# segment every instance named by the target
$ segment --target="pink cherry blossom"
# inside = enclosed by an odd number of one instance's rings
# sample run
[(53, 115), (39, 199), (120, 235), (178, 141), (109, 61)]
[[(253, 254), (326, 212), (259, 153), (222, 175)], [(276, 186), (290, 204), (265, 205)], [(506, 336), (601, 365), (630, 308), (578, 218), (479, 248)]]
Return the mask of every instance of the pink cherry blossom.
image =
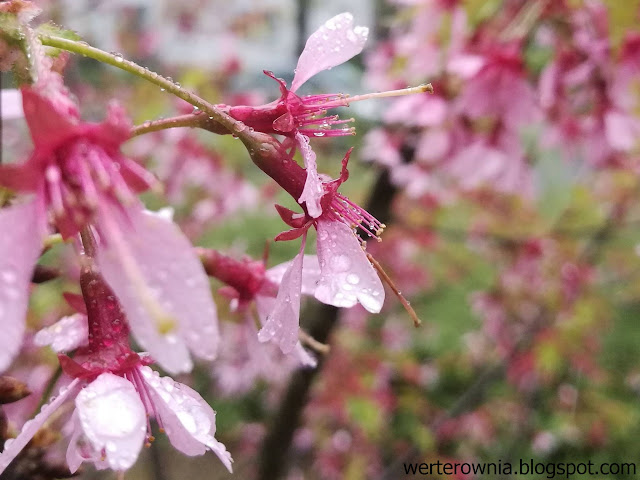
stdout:
[[(65, 402), (74, 398), (76, 407), (73, 416), (73, 431), (67, 453), (67, 460), (71, 471), (75, 472), (83, 461), (93, 461), (97, 468), (109, 468), (122, 471), (131, 467), (136, 460), (144, 442), (151, 437), (147, 416), (154, 417), (174, 447), (188, 455), (200, 455), (211, 449), (231, 472), (231, 457), (222, 444), (215, 439), (215, 413), (197, 392), (166, 377), (161, 377), (147, 366), (151, 361), (147, 355), (133, 353), (128, 342), (128, 326), (123, 310), (109, 287), (93, 267), (87, 265), (82, 272), (81, 281), (84, 303), (80, 317), (46, 329), (41, 336), (42, 343), (49, 343), (54, 347), (77, 348), (72, 359), (64, 355), (59, 355), (62, 370), (74, 380), (46, 405), (34, 419), (25, 423), (19, 436), (5, 444), (5, 449), (0, 455), (0, 475), (54, 412)], [(85, 346), (76, 345), (66, 336), (71, 330), (80, 328), (84, 320), (88, 333), (88, 342)]]
[(462, 112), (474, 119), (487, 116), (497, 118), (504, 122), (505, 126), (514, 130), (523, 125), (536, 120), (539, 116), (535, 92), (526, 79), (521, 56), (518, 45), (509, 45), (502, 47), (495, 47), (487, 54), (485, 63), (475, 76), (470, 79), (461, 95), (457, 100), (458, 106)]
[[(239, 327), (241, 338), (251, 337), (254, 323), (250, 313), (251, 305), (254, 301), (262, 329), (255, 339), (263, 342), (275, 337), (282, 347), (282, 352), (295, 358), (299, 364), (313, 368), (317, 363), (314, 357), (305, 350), (298, 339), (300, 294), (313, 295), (320, 277), (320, 272), (317, 257), (306, 255), (265, 270), (263, 262), (247, 260), (236, 260), (212, 250), (202, 250), (201, 254), (207, 273), (223, 281), (227, 286), (220, 290), (232, 300), (232, 308), (245, 316), (245, 326)], [(242, 349), (244, 353), (239, 353), (236, 345), (231, 352), (223, 347), (225, 360), (240, 364), (239, 358), (244, 358), (247, 368), (263, 359), (262, 365), (254, 367), (255, 374), (259, 375), (268, 364), (274, 362), (265, 346), (256, 347), (252, 337), (242, 342), (247, 344)], [(289, 294), (289, 302), (286, 301), (286, 293), (279, 285), (291, 285), (291, 276), (299, 276), (293, 280), (296, 286)], [(224, 366), (215, 368), (225, 370)]]
[(49, 418), (61, 405), (75, 397), (74, 427), (67, 452), (67, 461), (72, 472), (76, 471), (83, 461), (92, 461), (98, 469), (105, 468), (122, 471), (129, 469), (136, 461), (143, 445), (150, 435), (146, 415), (153, 416), (164, 430), (173, 446), (187, 455), (202, 455), (208, 450), (213, 450), (230, 472), (232, 460), (224, 445), (215, 439), (215, 413), (197, 392), (167, 377), (161, 377), (147, 366), (138, 365), (121, 376), (106, 372), (89, 382), (77, 377), (69, 386), (61, 389), (57, 397), (53, 397), (34, 419), (26, 422), (18, 437), (5, 443), (5, 449), (0, 455), (0, 475)]
[(154, 176), (120, 153), (120, 146), (129, 136), (130, 124), (121, 108), (113, 105), (104, 124), (81, 123), (76, 105), (70, 99), (57, 74), (48, 72), (49, 81), (22, 89), (24, 111), (35, 145), (34, 154), (23, 164), (0, 165), (0, 184), (20, 192), (35, 194), (35, 200), (0, 211), (0, 230), (12, 233), (4, 237), (3, 282), (11, 283), (0, 298), (0, 322), (12, 334), (5, 337), (11, 344), (0, 358), (0, 370), (6, 368), (19, 347), (23, 331), (29, 278), (39, 251), (49, 212), (53, 224), (65, 238), (75, 237), (82, 228), (92, 227), (99, 239), (98, 262), (124, 304), (131, 322), (133, 332), (141, 345), (152, 353), (166, 370), (176, 373), (190, 370), (192, 365), (188, 350), (209, 361), (215, 357), (218, 343), (217, 316), (206, 276), (187, 239), (171, 221), (147, 214), (134, 194), (155, 184)]
[(285, 353), (292, 351), (298, 330), (300, 293), (302, 286), (302, 269), (307, 230), (313, 225), (317, 231), (317, 245), (320, 276), (313, 295), (324, 303), (340, 307), (351, 307), (360, 302), (368, 311), (376, 313), (381, 310), (384, 300), (384, 290), (381, 282), (363, 250), (361, 243), (352, 228), (359, 227), (376, 239), (385, 226), (363, 209), (338, 192), (338, 188), (348, 177), (347, 165), (351, 150), (344, 157), (342, 171), (338, 179), (322, 182), (315, 168), (315, 161), (312, 149), (306, 148), (301, 151), (308, 156), (305, 162), (307, 166), (305, 186), (311, 183), (321, 185), (322, 189), (313, 189), (313, 193), (306, 197), (305, 204), (313, 203), (320, 206), (321, 210), (315, 217), (309, 213), (299, 214), (277, 205), (281, 217), (292, 229), (280, 234), (275, 240), (289, 240), (302, 237), (301, 250), (285, 271), (275, 304), (260, 333), (260, 340), (265, 341), (274, 339)]
[(281, 98), (269, 104), (257, 107), (245, 106), (228, 107), (229, 114), (254, 129), (267, 133), (276, 133), (293, 137), (297, 133), (308, 136), (337, 136), (354, 134), (351, 128), (332, 129), (352, 120), (339, 120), (337, 116), (325, 116), (327, 110), (348, 105), (347, 96), (339, 94), (329, 94), (298, 96), (295, 92), (311, 77), (322, 71), (340, 65), (361, 52), (368, 36), (368, 28), (359, 26), (353, 27), (353, 16), (349, 13), (342, 13), (330, 19), (310, 36), (299, 59), (290, 91), (283, 80), (277, 78), (270, 72), (264, 72), (280, 84)]

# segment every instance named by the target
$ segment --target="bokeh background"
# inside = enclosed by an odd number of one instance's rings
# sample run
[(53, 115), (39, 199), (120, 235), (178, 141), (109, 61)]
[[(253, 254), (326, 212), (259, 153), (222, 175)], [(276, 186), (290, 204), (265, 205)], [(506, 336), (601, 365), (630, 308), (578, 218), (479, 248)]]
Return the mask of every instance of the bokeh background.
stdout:
[[(233, 453), (235, 474), (231, 477), (213, 455), (191, 458), (175, 452), (161, 434), (125, 478), (132, 480), (269, 479), (406, 479), (402, 463), (423, 461), (512, 462), (530, 458), (540, 462), (640, 462), (640, 329), (638, 323), (640, 284), (639, 142), (640, 134), (640, 2), (636, 0), (331, 0), (182, 0), (41, 1), (41, 20), (53, 20), (99, 48), (119, 53), (177, 81), (213, 103), (261, 105), (278, 97), (277, 84), (261, 73), (264, 68), (289, 81), (306, 37), (329, 17), (350, 10), (359, 25), (370, 26), (370, 37), (362, 56), (311, 79), (300, 93), (361, 93), (432, 83), (436, 93), (356, 103), (340, 115), (354, 118), (358, 136), (312, 140), (321, 170), (336, 177), (346, 148), (355, 147), (344, 192), (388, 224), (381, 243), (368, 245), (424, 322), (417, 330), (392, 293), (380, 315), (369, 315), (359, 307), (338, 311), (307, 300), (302, 315), (303, 328), (332, 347), (317, 370), (300, 370), (282, 359), (267, 368), (257, 365), (226, 298), (216, 296), (226, 342), (224, 354), (212, 365), (199, 364), (193, 375), (178, 379), (195, 387), (217, 411), (217, 437)], [(295, 204), (252, 164), (240, 141), (193, 130), (170, 130), (133, 139), (125, 148), (166, 182), (166, 194), (143, 197), (150, 209), (173, 205), (176, 220), (195, 244), (260, 259), (266, 243), (285, 228), (272, 205), (276, 202), (294, 208)], [(70, 57), (64, 74), (67, 84), (80, 101), (85, 119), (100, 119), (112, 98), (124, 104), (136, 123), (191, 111), (191, 107), (141, 80), (89, 59)], [(13, 374), (30, 382), (34, 396), (5, 409), (17, 425), (32, 412), (57, 363), (52, 352), (27, 347)], [(62, 278), (35, 287), (29, 320), (32, 332), (69, 312), (59, 292), (77, 287)], [(18, 119), (5, 121), (2, 140), (4, 159), (18, 159), (30, 149), (25, 125)], [(298, 246), (286, 243), (270, 244), (269, 266), (293, 258)], [(78, 267), (63, 246), (49, 252), (45, 261), (72, 271)], [(81, 479), (115, 478), (86, 466)]]

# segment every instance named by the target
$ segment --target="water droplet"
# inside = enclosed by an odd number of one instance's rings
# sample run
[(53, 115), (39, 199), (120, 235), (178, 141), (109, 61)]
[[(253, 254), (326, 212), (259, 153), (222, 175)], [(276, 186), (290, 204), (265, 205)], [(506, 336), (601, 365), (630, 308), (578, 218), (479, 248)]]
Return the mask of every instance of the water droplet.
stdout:
[(348, 256), (341, 254), (331, 257), (330, 261), (331, 267), (334, 272), (342, 272), (346, 271), (350, 268), (352, 263)]
[(124, 59), (121, 53), (113, 52), (112, 53), (115, 57), (114, 61), (115, 60), (118, 63), (122, 63)]
[(349, 273), (346, 278), (347, 282), (353, 285), (357, 285), (360, 281), (360, 279), (358, 275), (354, 273)]

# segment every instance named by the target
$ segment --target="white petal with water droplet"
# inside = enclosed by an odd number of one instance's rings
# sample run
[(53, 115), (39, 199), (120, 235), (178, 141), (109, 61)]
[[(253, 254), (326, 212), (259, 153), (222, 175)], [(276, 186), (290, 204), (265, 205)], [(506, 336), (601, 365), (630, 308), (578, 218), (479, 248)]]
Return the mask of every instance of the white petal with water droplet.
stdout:
[(317, 250), (321, 273), (320, 279), (314, 296), (324, 303), (340, 307), (352, 307), (358, 302), (370, 312), (377, 313), (381, 310), (384, 300), (384, 288), (375, 270), (370, 263), (361, 247), (360, 243), (351, 229), (342, 222), (320, 218), (317, 223), (318, 238), (317, 245)]
[(291, 89), (294, 93), (300, 86), (310, 78), (321, 71), (332, 68), (345, 62), (362, 51), (368, 35), (368, 28), (359, 26), (353, 28), (353, 17), (351, 13), (345, 12), (334, 17), (329, 20), (309, 37), (302, 53), (299, 58)]
[(147, 433), (146, 414), (144, 406), (136, 389), (128, 380), (110, 373), (103, 373), (80, 392), (76, 399), (76, 407), (79, 421), (84, 435), (91, 444), (95, 451), (103, 452), (109, 467), (115, 470), (126, 470), (134, 464), (144, 443)]
[(0, 372), (6, 370), (21, 347), (25, 328), (25, 319), (28, 303), (30, 282), (34, 267), (42, 247), (41, 224), (38, 215), (37, 202), (34, 200), (27, 203), (0, 209), (0, 266), (0, 340)]

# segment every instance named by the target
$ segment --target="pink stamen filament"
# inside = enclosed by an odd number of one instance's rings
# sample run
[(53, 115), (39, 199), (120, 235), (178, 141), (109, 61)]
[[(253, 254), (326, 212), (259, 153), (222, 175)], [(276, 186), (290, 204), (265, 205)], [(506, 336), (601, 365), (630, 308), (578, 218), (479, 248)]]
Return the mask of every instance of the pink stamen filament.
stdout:
[[(135, 379), (134, 385), (140, 394), (142, 399), (143, 403), (147, 409), (147, 413), (152, 413), (158, 424), (160, 430), (164, 432), (165, 430), (162, 420), (156, 409), (155, 405), (147, 388), (142, 377), (142, 374), (136, 369), (132, 371), (132, 375)], [(149, 428), (149, 434), (151, 434), (150, 426)], [(148, 411), (150, 406), (151, 412)]]
[(52, 165), (47, 168), (45, 174), (45, 178), (49, 199), (55, 215), (59, 217), (63, 216), (65, 211), (61, 186), (61, 173), (57, 166)]
[(371, 238), (375, 238), (377, 241), (381, 241), (379, 236), (386, 226), (362, 208), (341, 194), (337, 193), (331, 205), (332, 210), (340, 217), (350, 223), (353, 228), (358, 226), (364, 230)]

